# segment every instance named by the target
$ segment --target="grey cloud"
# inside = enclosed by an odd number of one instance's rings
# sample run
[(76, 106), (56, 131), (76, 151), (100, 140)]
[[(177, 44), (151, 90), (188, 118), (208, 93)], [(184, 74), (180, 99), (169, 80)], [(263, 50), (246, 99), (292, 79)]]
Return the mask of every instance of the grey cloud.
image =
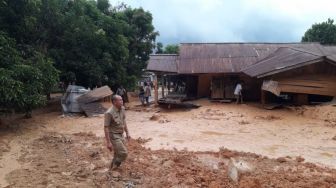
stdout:
[(332, 16), (336, 17), (336, 12), (329, 16), (321, 18), (322, 12), (317, 12), (307, 17), (291, 17), (282, 12), (276, 12), (264, 6), (259, 7), (246, 3), (248, 0), (214, 0), (210, 1), (200, 0), (164, 0), (160, 1), (156, 0), (125, 0), (125, 2), (133, 7), (142, 7), (152, 13), (154, 19), (153, 22), (156, 29), (161, 34), (156, 40), (166, 44), (186, 42), (299, 42), (305, 30), (309, 28), (313, 23), (325, 21), (329, 17), (333, 18)]

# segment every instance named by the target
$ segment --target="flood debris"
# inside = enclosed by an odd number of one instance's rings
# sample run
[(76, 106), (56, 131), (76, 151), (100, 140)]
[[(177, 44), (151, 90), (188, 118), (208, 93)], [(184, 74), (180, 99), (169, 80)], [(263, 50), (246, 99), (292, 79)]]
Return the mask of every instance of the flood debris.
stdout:
[(95, 116), (99, 116), (99, 114), (103, 114), (111, 105), (111, 97), (113, 93), (111, 89), (107, 86), (100, 87), (93, 90), (88, 90), (81, 86), (69, 85), (66, 91), (61, 100), (61, 102), (63, 113), (80, 113), (84, 112), (86, 116), (91, 117)]

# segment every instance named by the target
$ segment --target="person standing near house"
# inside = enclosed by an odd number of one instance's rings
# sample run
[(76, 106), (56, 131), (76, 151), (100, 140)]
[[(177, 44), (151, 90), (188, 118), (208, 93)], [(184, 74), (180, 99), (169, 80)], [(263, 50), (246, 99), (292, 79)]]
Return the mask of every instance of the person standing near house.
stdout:
[(239, 100), (242, 104), (243, 103), (243, 99), (242, 90), (243, 89), (242, 84), (243, 86), (242, 82), (239, 81), (236, 85), (234, 92), (234, 94), (236, 97), (236, 104), (240, 103), (239, 102)]
[(111, 170), (117, 169), (121, 164), (126, 159), (128, 154), (127, 149), (125, 144), (125, 140), (123, 134), (126, 133), (126, 137), (128, 141), (131, 138), (129, 134), (128, 128), (126, 122), (125, 109), (123, 106), (123, 102), (122, 97), (118, 95), (114, 95), (113, 97), (112, 95), (112, 107), (107, 110), (104, 115), (104, 129), (106, 142), (108, 150), (112, 152), (112, 150), (114, 151), (114, 155), (110, 167)]
[(144, 98), (145, 96), (146, 105), (149, 105), (149, 98), (151, 95), (151, 89), (148, 83), (146, 81), (144, 84), (145, 86), (144, 91), (145, 89)]
[(126, 89), (121, 85), (119, 85), (121, 86), (117, 89), (116, 94), (122, 97), (123, 101), (123, 102), (126, 108), (126, 103), (128, 103), (128, 98)]
[(144, 106), (145, 97), (144, 96), (145, 93), (144, 88), (145, 87), (141, 86), (139, 88), (139, 98), (142, 105)]

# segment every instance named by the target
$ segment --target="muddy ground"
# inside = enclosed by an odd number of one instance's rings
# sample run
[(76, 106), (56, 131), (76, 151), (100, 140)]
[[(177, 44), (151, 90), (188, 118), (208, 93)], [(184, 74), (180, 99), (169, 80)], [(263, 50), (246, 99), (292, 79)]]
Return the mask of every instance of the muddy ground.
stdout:
[(46, 108), (37, 110), (32, 119), (23, 119), (19, 117), (11, 117), (3, 120), (0, 131), (0, 187), (336, 187), (336, 124), (335, 107), (331, 106), (293, 108), (289, 109), (278, 109), (274, 111), (267, 111), (260, 108), (255, 104), (236, 105), (232, 104), (214, 104), (204, 100), (200, 100), (201, 108), (190, 110), (167, 110), (154, 107), (147, 108), (136, 106), (137, 102), (130, 103), (127, 112), (128, 125), (133, 139), (128, 142), (129, 156), (126, 163), (122, 165), (121, 169), (112, 173), (108, 171), (108, 166), (112, 156), (107, 150), (104, 142), (102, 126), (103, 116), (89, 118), (79, 115), (62, 117), (57, 101)]

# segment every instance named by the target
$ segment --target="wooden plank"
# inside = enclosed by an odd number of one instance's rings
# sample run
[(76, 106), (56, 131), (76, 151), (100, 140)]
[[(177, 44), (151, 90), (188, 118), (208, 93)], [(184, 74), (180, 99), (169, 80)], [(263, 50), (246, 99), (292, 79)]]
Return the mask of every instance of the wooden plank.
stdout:
[(211, 77), (210, 75), (206, 74), (204, 75), (199, 75), (198, 80), (198, 97), (209, 97), (210, 93)]
[[(311, 80), (315, 80), (319, 81), (320, 79), (320, 81), (327, 80), (336, 80), (336, 76), (335, 75), (321, 74), (323, 75), (319, 74), (304, 74), (306, 75), (296, 76), (295, 76), (289, 79), (295, 79), (308, 80), (306, 79)], [(289, 78), (284, 78), (285, 80)]]
[(281, 92), (298, 93), (312, 94), (321, 95), (332, 96), (336, 96), (336, 89), (328, 88), (324, 88), (308, 87), (302, 86), (284, 85), (280, 85)]
[(155, 104), (158, 104), (158, 85), (157, 76), (159, 75), (156, 75), (154, 81), (154, 98)]
[(164, 92), (165, 84), (164, 85), (165, 81), (163, 74), (161, 77), (162, 93), (162, 98), (166, 97), (164, 96)]
[(226, 86), (225, 84), (225, 98), (231, 98), (231, 99), (235, 98), (234, 93), (235, 86), (232, 84), (231, 85), (227, 84)]
[(314, 87), (302, 85), (296, 85), (286, 84), (283, 84), (279, 85), (279, 86), (282, 92), (282, 89), (293, 88), (300, 88), (308, 90), (315, 90), (328, 92), (332, 92), (336, 90), (335, 88), (327, 87)]
[(224, 97), (224, 80), (220, 78), (214, 78), (212, 81), (212, 85), (211, 98), (216, 99), (223, 99)]
[(336, 84), (332, 84), (335, 83), (336, 83), (336, 80), (335, 82), (327, 81), (322, 81), (306, 80), (282, 80), (277, 82), (281, 84), (282, 85), (300, 85), (310, 87), (322, 87), (320, 88), (329, 87), (336, 88)]
[(89, 103), (93, 102), (98, 101), (104, 98), (112, 95), (113, 93), (111, 89), (107, 86), (102, 86), (104, 87), (97, 88), (88, 92), (87, 93), (80, 96), (77, 99), (79, 103)]

